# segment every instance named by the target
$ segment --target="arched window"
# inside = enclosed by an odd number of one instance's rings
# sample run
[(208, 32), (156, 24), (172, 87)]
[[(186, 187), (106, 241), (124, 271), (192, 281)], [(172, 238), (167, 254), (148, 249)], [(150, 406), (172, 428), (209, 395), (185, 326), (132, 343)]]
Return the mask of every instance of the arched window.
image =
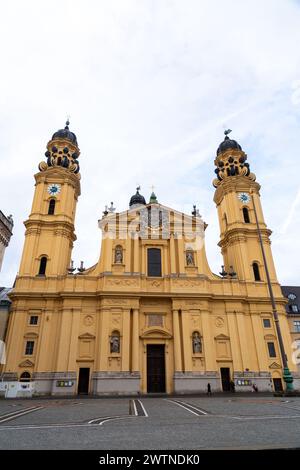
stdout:
[(55, 199), (51, 199), (49, 202), (48, 211), (48, 215), (54, 215), (55, 211), (56, 200)]
[(252, 266), (253, 268), (253, 272), (255, 281), (260, 281), (261, 279), (260, 275), (259, 268), (258, 264), (255, 261)]
[(248, 208), (244, 207), (243, 206), (243, 210), (242, 208), (243, 212), (244, 222), (246, 223), (250, 223), (250, 220)]
[(39, 273), (37, 274), (41, 275), (45, 275), (46, 271), (47, 260), (47, 256), (46, 258), (45, 256), (41, 258), (40, 262)]
[(31, 376), (29, 372), (23, 372), (20, 377), (20, 381), (23, 382), (30, 382), (31, 380)]
[(148, 276), (155, 277), (161, 277), (161, 250), (156, 248), (150, 248), (147, 250), (148, 264)]
[(117, 331), (113, 331), (111, 336), (110, 339), (110, 353), (120, 353), (120, 333)]

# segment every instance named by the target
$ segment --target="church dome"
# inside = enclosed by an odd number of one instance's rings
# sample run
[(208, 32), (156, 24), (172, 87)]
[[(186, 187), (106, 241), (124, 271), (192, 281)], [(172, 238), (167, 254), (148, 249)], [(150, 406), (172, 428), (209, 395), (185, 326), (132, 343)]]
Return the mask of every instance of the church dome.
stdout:
[(226, 135), (224, 140), (219, 146), (217, 150), (217, 155), (229, 149), (231, 149), (242, 150), (241, 146), (234, 140), (229, 138), (228, 135)]
[(129, 205), (131, 208), (134, 205), (146, 205), (146, 202), (144, 197), (139, 193), (140, 187), (138, 187), (135, 195), (132, 196), (130, 200)]
[(57, 138), (60, 138), (68, 140), (77, 146), (77, 139), (75, 134), (69, 130), (69, 121), (67, 121), (66, 124), (65, 128), (59, 130), (53, 134), (52, 139), (53, 140)]

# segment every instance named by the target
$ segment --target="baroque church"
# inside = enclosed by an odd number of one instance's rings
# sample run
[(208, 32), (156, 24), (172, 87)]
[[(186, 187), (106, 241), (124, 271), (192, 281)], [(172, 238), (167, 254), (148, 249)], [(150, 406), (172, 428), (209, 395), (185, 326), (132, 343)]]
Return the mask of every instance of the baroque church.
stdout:
[(235, 391), (250, 391), (255, 384), (259, 391), (281, 390), (283, 386), (283, 362), (268, 289), (265, 265), (258, 234), (259, 226), (277, 308), (284, 347), (296, 388), (299, 381), (292, 359), (291, 339), (285, 307), (286, 302), (277, 279), (270, 244), (271, 232), (266, 225), (260, 200), (260, 187), (247, 162), (247, 156), (238, 143), (227, 135), (217, 150), (215, 160), (214, 198), (220, 225), (220, 246), (224, 262), (220, 274), (213, 273), (208, 264), (205, 251), (205, 235), (207, 227), (195, 206), (191, 214), (184, 214), (162, 204), (153, 192), (148, 203), (137, 188), (126, 211), (117, 214), (113, 206), (105, 210), (99, 224), (102, 234), (101, 254), (97, 264), (86, 269), (82, 266), (76, 271), (71, 260), (73, 244), (76, 239), (74, 223), (77, 203), (80, 195), (79, 149), (76, 136), (66, 122), (66, 128), (56, 131), (47, 145), (46, 160), (39, 164), (39, 171), (35, 175), (35, 188), (31, 212), (25, 223), (26, 230), (22, 258), (14, 287), (10, 295), (12, 305), (7, 338), (7, 360), (3, 376), (5, 382), (31, 382), (34, 395), (116, 394), (179, 393), (205, 392), (209, 383), (213, 391), (229, 391), (234, 383)]

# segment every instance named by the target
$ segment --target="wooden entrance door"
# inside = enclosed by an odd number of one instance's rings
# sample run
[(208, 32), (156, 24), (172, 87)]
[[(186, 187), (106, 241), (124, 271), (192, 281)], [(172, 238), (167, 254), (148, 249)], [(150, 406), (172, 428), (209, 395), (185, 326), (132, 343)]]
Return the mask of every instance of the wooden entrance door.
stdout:
[(165, 345), (147, 345), (147, 393), (164, 393), (166, 389), (165, 378)]
[(282, 392), (283, 390), (282, 382), (281, 378), (273, 378), (274, 390), (276, 392)]
[(220, 368), (222, 385), (222, 390), (225, 391), (230, 391), (230, 368)]
[(79, 394), (88, 394), (89, 390), (89, 384), (90, 368), (80, 368), (79, 371), (78, 393)]

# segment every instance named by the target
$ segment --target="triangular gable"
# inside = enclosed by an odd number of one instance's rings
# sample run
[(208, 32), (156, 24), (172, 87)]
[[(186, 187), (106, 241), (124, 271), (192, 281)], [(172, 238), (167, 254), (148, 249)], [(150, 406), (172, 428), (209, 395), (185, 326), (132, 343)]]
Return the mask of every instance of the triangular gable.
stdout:
[(275, 362), (274, 362), (268, 367), (271, 369), (281, 369), (281, 368), (280, 364), (279, 364)]
[(33, 367), (34, 365), (34, 363), (28, 359), (24, 361), (19, 364), (19, 367)]
[(219, 334), (221, 335), (215, 336), (216, 341), (217, 340), (229, 340), (230, 338), (230, 337), (223, 334)]
[(81, 339), (95, 339), (95, 336), (87, 332), (85, 333), (84, 333), (77, 338)]

